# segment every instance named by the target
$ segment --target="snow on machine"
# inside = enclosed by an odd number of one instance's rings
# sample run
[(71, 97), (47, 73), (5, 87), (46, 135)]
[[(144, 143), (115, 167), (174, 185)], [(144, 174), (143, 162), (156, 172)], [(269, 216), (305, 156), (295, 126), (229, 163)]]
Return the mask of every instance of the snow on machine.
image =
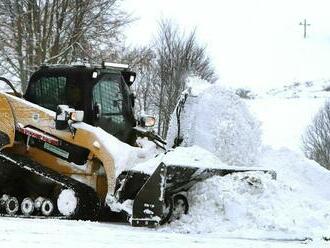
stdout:
[(44, 65), (31, 76), (25, 95), (18, 93), (7, 79), (0, 78), (12, 88), (14, 93), (0, 93), (0, 214), (4, 216), (98, 220), (110, 218), (114, 212), (124, 213), (133, 226), (146, 226), (153, 227), (167, 222), (188, 212), (189, 206), (185, 193), (196, 183), (216, 175), (222, 176), (231, 173), (255, 170), (259, 169), (208, 164), (194, 160), (193, 164), (179, 164), (174, 161), (159, 158), (149, 160), (149, 171), (136, 165), (138, 161), (149, 158), (146, 150), (137, 146), (138, 137), (146, 137), (162, 147), (166, 142), (147, 128), (153, 126), (155, 121), (153, 117), (143, 116), (137, 121), (133, 115), (134, 97), (130, 90), (136, 76), (126, 65), (109, 63), (104, 63), (98, 66), (82, 65)]

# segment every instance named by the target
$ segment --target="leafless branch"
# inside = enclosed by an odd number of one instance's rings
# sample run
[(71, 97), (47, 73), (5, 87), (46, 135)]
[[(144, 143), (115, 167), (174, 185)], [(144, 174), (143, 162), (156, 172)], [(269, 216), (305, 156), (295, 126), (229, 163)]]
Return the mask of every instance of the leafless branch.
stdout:
[(311, 125), (307, 129), (305, 133), (302, 138), (303, 142), (303, 150), (306, 156), (307, 157), (317, 162), (321, 165), (330, 170), (330, 102), (326, 102), (324, 106), (318, 113), (315, 117)]

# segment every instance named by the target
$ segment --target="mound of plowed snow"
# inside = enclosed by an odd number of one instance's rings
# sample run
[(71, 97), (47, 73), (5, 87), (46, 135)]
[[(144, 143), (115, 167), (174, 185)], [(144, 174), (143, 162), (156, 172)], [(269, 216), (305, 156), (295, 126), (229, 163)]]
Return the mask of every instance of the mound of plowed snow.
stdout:
[[(197, 145), (213, 153), (225, 163), (231, 165), (244, 166), (253, 165), (256, 163), (259, 153), (259, 149), (261, 145), (261, 132), (259, 127), (259, 123), (249, 111), (245, 103), (233, 92), (225, 88), (218, 84), (210, 84), (205, 81), (195, 78), (191, 78), (188, 83), (189, 87), (189, 93), (181, 113), (180, 124), (180, 129), (183, 140), (182, 146), (188, 146)], [(177, 119), (175, 113), (173, 113), (170, 124), (167, 137), (168, 146), (172, 147), (178, 131)]]
[(273, 180), (270, 175), (259, 172), (238, 173), (221, 177), (214, 177), (195, 185), (189, 192), (188, 197), (191, 205), (189, 214), (165, 227), (164, 230), (187, 233), (219, 232), (223, 235), (230, 234), (244, 236), (251, 234), (273, 235), (284, 234), (290, 234), (298, 237), (309, 236), (319, 232), (324, 233), (330, 228), (330, 173), (316, 163), (305, 158), (300, 155), (286, 149), (276, 150), (266, 149), (261, 159), (261, 165), (270, 167), (277, 171), (277, 180)]

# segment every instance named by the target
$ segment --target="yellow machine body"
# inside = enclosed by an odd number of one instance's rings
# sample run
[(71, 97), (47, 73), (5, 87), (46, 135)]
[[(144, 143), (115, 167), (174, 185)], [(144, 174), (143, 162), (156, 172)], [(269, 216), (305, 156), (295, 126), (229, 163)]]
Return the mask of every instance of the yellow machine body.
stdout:
[[(86, 184), (94, 189), (103, 201), (107, 193), (113, 193), (115, 185), (115, 167), (113, 157), (103, 146), (102, 141), (98, 139), (94, 133), (84, 129), (76, 129), (74, 134), (68, 130), (57, 130), (55, 127), (55, 112), (46, 109), (6, 93), (0, 93), (0, 132), (1, 136), (0, 149), (12, 154), (18, 154), (26, 156), (44, 166), (57, 172), (71, 177)], [(86, 164), (82, 166), (78, 166), (68, 162), (50, 153), (28, 145), (28, 143), (16, 139), (15, 134), (27, 128), (34, 130), (41, 135), (42, 140), (44, 135), (51, 138), (58, 139), (89, 150), (88, 160)]]

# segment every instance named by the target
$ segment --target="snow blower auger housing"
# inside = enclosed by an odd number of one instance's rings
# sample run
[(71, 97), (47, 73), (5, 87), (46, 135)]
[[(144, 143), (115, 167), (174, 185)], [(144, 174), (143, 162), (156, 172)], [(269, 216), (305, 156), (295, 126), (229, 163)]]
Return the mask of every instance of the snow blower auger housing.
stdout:
[(116, 193), (120, 202), (124, 202), (127, 200), (133, 200), (133, 205), (132, 214), (130, 221), (133, 226), (145, 226), (154, 227), (171, 221), (180, 217), (188, 212), (189, 208), (189, 204), (186, 195), (188, 190), (197, 183), (214, 176), (224, 176), (232, 173), (258, 171), (270, 174), (276, 180), (276, 172), (269, 170), (262, 170), (259, 168), (250, 168), (244, 167), (240, 168), (236, 167), (232, 168), (216, 169), (209, 168), (203, 169), (196, 167), (176, 165), (161, 163), (154, 172), (150, 175), (140, 172), (132, 170), (124, 172), (116, 179), (118, 180)]
[[(19, 94), (8, 80), (0, 78), (12, 88), (14, 93), (0, 92), (0, 215), (20, 217), (57, 218), (93, 220), (105, 220), (115, 212), (124, 213), (130, 220), (133, 226), (146, 226), (153, 227), (167, 222), (188, 212), (189, 205), (185, 194), (196, 183), (215, 175), (223, 176), (230, 173), (254, 170), (250, 168), (215, 169), (176, 165), (160, 162), (150, 174), (132, 170), (126, 170), (116, 176), (116, 158), (112, 148), (135, 149), (137, 137), (147, 137), (160, 146), (164, 145), (164, 141), (145, 127), (155, 122), (151, 117), (145, 116), (140, 120), (136, 120), (133, 114), (134, 97), (129, 88), (137, 77), (126, 65), (107, 63), (98, 66), (84, 65), (53, 65), (43, 66), (32, 75), (24, 95)], [(132, 202), (132, 209), (125, 208), (125, 201)]]

